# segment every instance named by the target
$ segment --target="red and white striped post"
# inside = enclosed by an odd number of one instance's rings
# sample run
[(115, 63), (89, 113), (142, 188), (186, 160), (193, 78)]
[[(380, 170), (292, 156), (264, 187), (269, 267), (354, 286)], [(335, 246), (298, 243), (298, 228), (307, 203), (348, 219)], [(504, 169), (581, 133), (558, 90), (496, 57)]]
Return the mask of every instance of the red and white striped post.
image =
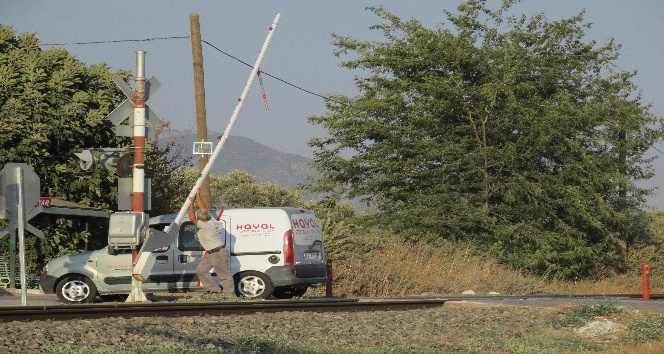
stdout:
[(134, 103), (134, 154), (133, 169), (132, 210), (135, 212), (144, 212), (144, 191), (145, 173), (144, 164), (146, 125), (145, 87), (146, 81), (144, 73), (145, 69), (145, 51), (136, 51), (137, 74), (135, 80)]
[[(133, 128), (133, 137), (134, 141), (132, 175), (132, 211), (144, 213), (145, 169), (144, 163), (145, 157), (146, 121), (146, 107), (145, 103), (146, 99), (145, 60), (145, 51), (136, 51), (136, 72), (134, 93)], [(145, 302), (147, 299), (141, 288), (142, 281), (132, 277), (131, 291), (126, 301), (129, 302)], [(135, 267), (139, 257), (139, 249), (132, 249), (132, 266)]]
[[(145, 87), (146, 83), (145, 74), (145, 51), (136, 51), (136, 69), (137, 71), (135, 79), (134, 98), (134, 149), (132, 175), (132, 211), (137, 212), (144, 212), (145, 172), (144, 164), (145, 156), (146, 117), (145, 94)], [(132, 265), (137, 258), (138, 250), (132, 250)]]

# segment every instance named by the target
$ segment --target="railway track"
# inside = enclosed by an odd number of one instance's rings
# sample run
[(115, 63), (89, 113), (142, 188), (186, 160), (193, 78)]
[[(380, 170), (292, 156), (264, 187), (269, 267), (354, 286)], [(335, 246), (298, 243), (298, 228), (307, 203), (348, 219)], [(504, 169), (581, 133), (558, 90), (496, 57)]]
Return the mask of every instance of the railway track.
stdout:
[[(469, 301), (488, 302), (496, 304), (515, 305), (554, 306), (563, 302), (575, 301), (584, 302), (619, 301), (645, 304), (640, 294), (549, 295), (479, 295), (423, 296), (414, 296), (399, 298), (319, 298), (296, 300), (276, 300), (224, 302), (198, 302), (192, 303), (168, 301), (158, 301), (147, 303), (110, 303), (92, 304), (0, 307), (0, 321), (25, 321), (87, 319), (111, 317), (178, 317), (212, 315), (246, 314), (289, 311), (330, 312), (377, 311), (403, 310), (441, 307), (447, 302)], [(650, 296), (653, 305), (663, 303), (664, 294), (654, 294)]]
[(39, 306), (24, 306), (4, 307), (0, 309), (0, 321), (68, 320), (75, 319), (86, 319), (112, 317), (141, 317), (162, 316), (169, 317), (240, 314), (249, 314), (263, 312), (298, 311), (326, 312), (377, 311), (416, 309), (439, 307), (444, 305), (445, 299), (417, 298), (407, 299), (378, 299), (374, 300), (344, 299), (275, 300), (263, 301), (217, 302), (182, 303), (176, 302), (130, 303), (94, 304)]

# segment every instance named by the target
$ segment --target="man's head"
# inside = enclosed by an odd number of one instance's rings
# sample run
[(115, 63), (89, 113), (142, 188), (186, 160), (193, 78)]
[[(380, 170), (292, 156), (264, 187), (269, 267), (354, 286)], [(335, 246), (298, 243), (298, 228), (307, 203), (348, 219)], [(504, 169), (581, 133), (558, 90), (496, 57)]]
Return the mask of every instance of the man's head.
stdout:
[(203, 221), (207, 221), (211, 219), (211, 214), (206, 210), (199, 210), (197, 213), (197, 219)]

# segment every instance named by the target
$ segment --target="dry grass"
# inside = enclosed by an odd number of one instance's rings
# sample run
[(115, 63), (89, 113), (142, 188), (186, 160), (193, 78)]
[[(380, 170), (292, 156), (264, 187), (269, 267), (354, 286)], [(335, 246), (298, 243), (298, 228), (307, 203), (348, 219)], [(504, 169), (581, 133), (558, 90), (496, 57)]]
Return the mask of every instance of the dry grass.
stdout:
[[(444, 241), (434, 245), (422, 243), (412, 244), (403, 241), (399, 235), (388, 234), (377, 227), (362, 233), (362, 237), (333, 237), (325, 239), (329, 257), (333, 262), (334, 295), (339, 296), (364, 296), (417, 295), (431, 293), (458, 294), (466, 290), (472, 290), (479, 295), (494, 292), (505, 294), (641, 294), (642, 287), (641, 263), (645, 260), (650, 261), (650, 293), (664, 293), (664, 259), (659, 255), (659, 247), (650, 246), (631, 249), (627, 273), (592, 281), (575, 281), (546, 280), (516, 271), (500, 264), (493, 258), (471, 246)], [(319, 295), (325, 292), (323, 287), (311, 290), (308, 295)]]
[(483, 255), (471, 246), (455, 244), (451, 242), (443, 241), (434, 246), (422, 243), (410, 244), (401, 240), (398, 236), (384, 234), (380, 229), (372, 229), (365, 237), (363, 246), (369, 249), (358, 252), (349, 252), (340, 257), (330, 257), (333, 261), (334, 294), (340, 296), (370, 296), (415, 295), (430, 293), (460, 293), (466, 290), (472, 290), (478, 293), (496, 292), (501, 293), (535, 293), (545, 291), (546, 283), (534, 277), (528, 277), (500, 265), (494, 260)]

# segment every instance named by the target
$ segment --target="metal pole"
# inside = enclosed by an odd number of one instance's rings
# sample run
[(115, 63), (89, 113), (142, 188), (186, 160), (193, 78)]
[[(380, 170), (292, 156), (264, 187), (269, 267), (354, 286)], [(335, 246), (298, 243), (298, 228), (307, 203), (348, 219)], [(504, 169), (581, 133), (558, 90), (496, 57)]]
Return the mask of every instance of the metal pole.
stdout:
[(21, 291), (21, 302), (23, 306), (27, 305), (26, 263), (25, 252), (25, 210), (23, 174), (21, 167), (16, 167), (16, 179), (18, 186), (18, 199), (17, 216), (18, 230), (19, 252), (20, 275)]
[[(194, 77), (195, 97), (196, 111), (197, 133), (196, 139), (200, 142), (207, 141), (207, 132), (204, 78), (204, 72), (199, 15), (193, 12), (190, 16), (190, 23)], [(212, 207), (209, 176), (205, 178), (200, 189), (201, 198), (208, 207)], [(208, 156), (203, 154), (199, 159), (199, 173), (203, 170), (208, 161)]]
[(145, 51), (136, 51), (137, 72), (135, 80), (134, 105), (134, 144), (133, 181), (132, 198), (133, 198), (132, 209), (135, 212), (144, 212), (144, 189), (145, 173), (144, 164), (146, 119), (145, 108), (145, 88), (146, 82), (144, 73), (145, 65)]
[[(134, 154), (132, 174), (133, 174), (132, 201), (132, 212), (144, 212), (144, 194), (145, 168), (144, 164), (146, 125), (145, 87), (146, 83), (144, 71), (145, 71), (145, 51), (136, 51), (136, 72), (134, 98)], [(132, 276), (131, 291), (126, 301), (129, 302), (144, 302), (148, 300), (142, 290), (142, 282)], [(132, 267), (136, 264), (138, 257), (138, 249), (132, 249)]]

